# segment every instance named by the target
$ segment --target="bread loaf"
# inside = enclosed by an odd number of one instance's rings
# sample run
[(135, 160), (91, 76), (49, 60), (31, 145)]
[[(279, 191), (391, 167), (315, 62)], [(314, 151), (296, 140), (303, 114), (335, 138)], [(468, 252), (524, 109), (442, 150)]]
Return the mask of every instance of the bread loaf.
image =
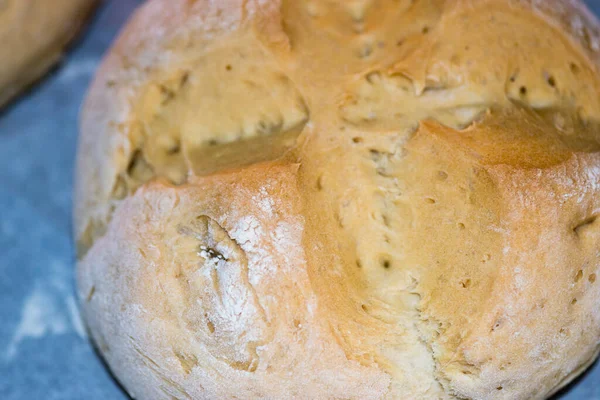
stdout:
[(598, 21), (578, 1), (498, 0), (150, 0), (139, 8), (102, 64), (83, 109), (75, 198), (75, 235), (78, 245), (78, 287), (85, 318), (96, 345), (114, 373), (134, 399), (544, 399), (568, 383), (596, 358), (600, 341), (600, 97)]
[(96, 0), (0, 0), (0, 107), (4, 105), (15, 96), (41, 76), (60, 59), (67, 45), (79, 30), (81, 26), (97, 2)]

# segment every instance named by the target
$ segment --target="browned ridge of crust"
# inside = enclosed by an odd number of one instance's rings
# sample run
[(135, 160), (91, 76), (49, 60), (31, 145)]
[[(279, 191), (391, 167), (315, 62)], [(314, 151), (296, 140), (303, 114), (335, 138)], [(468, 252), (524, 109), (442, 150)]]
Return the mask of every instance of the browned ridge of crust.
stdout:
[(600, 341), (600, 135), (599, 22), (577, 1), (475, 0), (150, 0), (137, 11), (100, 68), (83, 110), (75, 197), (75, 236), (79, 245), (78, 286), (86, 320), (95, 341), (114, 373), (135, 399), (285, 398), (314, 399), (544, 399), (569, 382), (595, 359)]

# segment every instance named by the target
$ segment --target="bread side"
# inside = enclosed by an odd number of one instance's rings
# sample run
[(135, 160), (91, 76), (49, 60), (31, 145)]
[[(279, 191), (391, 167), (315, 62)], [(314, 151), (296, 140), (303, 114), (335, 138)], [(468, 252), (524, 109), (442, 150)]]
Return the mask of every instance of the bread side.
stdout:
[(94, 339), (116, 374), (134, 398), (157, 399), (169, 396), (176, 398), (323, 398), (325, 394), (338, 398), (380, 399), (387, 390), (390, 378), (374, 366), (365, 366), (347, 359), (319, 309), (319, 301), (311, 287), (302, 244), (303, 222), (296, 179), (297, 165), (263, 165), (238, 172), (197, 179), (178, 187), (159, 182), (140, 189), (117, 209), (114, 220), (127, 219), (126, 224), (111, 224), (107, 233), (91, 250), (79, 267), (79, 285), (84, 307)]

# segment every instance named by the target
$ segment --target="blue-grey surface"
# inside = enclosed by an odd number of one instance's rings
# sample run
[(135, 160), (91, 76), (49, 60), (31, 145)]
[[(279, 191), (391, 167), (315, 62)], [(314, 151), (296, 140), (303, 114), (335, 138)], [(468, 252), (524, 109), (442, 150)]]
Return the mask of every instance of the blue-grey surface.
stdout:
[[(103, 54), (130, 13), (142, 0), (107, 0), (87, 32), (66, 59), (62, 66), (18, 102), (0, 115), (0, 400), (99, 400), (127, 398), (106, 370), (88, 342), (77, 311), (73, 287), (73, 246), (70, 238), (71, 224), (71, 192), (79, 107), (86, 88)], [(600, 400), (600, 363), (557, 397), (563, 400)], [(589, 1), (595, 11), (600, 11), (600, 2)]]

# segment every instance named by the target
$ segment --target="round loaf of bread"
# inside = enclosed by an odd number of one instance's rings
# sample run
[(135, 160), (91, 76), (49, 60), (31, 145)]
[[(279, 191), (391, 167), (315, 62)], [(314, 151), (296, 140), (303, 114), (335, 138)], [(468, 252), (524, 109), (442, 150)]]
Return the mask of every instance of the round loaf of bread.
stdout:
[(0, 108), (15, 96), (41, 76), (60, 59), (67, 45), (79, 30), (81, 26), (98, 0), (0, 0)]
[(90, 334), (115, 375), (134, 399), (545, 399), (569, 382), (595, 360), (600, 344), (600, 44), (599, 23), (578, 1), (560, 0), (150, 0), (137, 11), (100, 68), (83, 110), (75, 198), (75, 235), (78, 246), (78, 290)]

